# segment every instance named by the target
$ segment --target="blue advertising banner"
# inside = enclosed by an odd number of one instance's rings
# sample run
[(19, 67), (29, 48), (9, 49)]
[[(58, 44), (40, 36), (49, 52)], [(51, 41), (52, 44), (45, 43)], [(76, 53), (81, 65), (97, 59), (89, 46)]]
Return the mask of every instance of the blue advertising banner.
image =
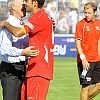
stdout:
[(75, 46), (75, 44), (74, 35), (65, 35), (55, 34), (54, 37), (54, 57), (76, 57), (77, 53)]

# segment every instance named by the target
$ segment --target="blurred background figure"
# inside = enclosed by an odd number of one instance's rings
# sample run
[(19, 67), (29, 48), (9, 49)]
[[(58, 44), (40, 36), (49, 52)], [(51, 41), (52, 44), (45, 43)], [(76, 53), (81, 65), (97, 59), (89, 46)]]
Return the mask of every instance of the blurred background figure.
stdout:
[(59, 12), (59, 16), (56, 27), (57, 27), (58, 33), (61, 34), (68, 34), (69, 29), (68, 26), (66, 16), (66, 12), (63, 10)]
[[(84, 12), (83, 14), (84, 9), (84, 5), (88, 2), (93, 2), (97, 4), (98, 5), (98, 9), (97, 12), (98, 10), (96, 17), (98, 19), (100, 19), (100, 0), (45, 0), (45, 3), (43, 7), (48, 14), (53, 18), (56, 24), (58, 24), (59, 16), (59, 12), (61, 11), (65, 11), (66, 15), (66, 22), (64, 23), (67, 23), (68, 29), (67, 34), (74, 34), (75, 32), (75, 28), (77, 21), (79, 21), (84, 18)], [(6, 19), (8, 16), (9, 15), (8, 10), (6, 7), (6, 1), (8, 0), (0, 0), (0, 21)], [(31, 15), (28, 13), (26, 13), (26, 17), (22, 19), (24, 19), (26, 22), (27, 20)], [(55, 34), (58, 34), (57, 30), (56, 32), (55, 30)]]
[(70, 22), (69, 25), (69, 30), (70, 28), (69, 35), (71, 33), (75, 33), (76, 25), (76, 24), (78, 21), (78, 13), (76, 12), (78, 12), (77, 8), (73, 8), (73, 10), (72, 8), (68, 15), (69, 17)]
[(7, 19), (8, 15), (8, 10), (6, 4), (7, 0), (0, 0), (0, 21)]

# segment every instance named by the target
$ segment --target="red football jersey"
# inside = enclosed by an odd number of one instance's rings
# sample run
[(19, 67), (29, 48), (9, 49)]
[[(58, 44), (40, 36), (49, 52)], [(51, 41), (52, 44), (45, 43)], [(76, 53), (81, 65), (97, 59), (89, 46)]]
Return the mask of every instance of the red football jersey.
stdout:
[[(81, 40), (81, 44), (82, 50), (84, 54), (85, 55), (87, 60), (91, 62), (98, 61), (99, 61), (98, 50), (98, 41), (100, 38), (100, 21), (96, 19), (94, 19), (94, 21), (87, 22), (84, 18), (83, 20), (79, 21), (76, 26), (75, 40), (76, 39), (80, 39)], [(79, 55), (77, 57), (77, 61), (80, 62), (81, 61)]]
[(53, 23), (52, 19), (48, 16), (48, 14), (42, 9), (40, 10), (29, 19), (27, 23), (25, 23), (24, 27), (27, 33), (29, 33), (29, 45), (31, 46), (35, 46), (35, 49), (39, 49), (40, 51), (39, 55), (37, 57), (31, 58), (29, 59), (27, 72), (26, 77), (35, 76), (40, 76), (50, 79), (54, 78), (53, 77), (53, 50), (52, 50), (54, 45), (52, 40), (53, 34)]

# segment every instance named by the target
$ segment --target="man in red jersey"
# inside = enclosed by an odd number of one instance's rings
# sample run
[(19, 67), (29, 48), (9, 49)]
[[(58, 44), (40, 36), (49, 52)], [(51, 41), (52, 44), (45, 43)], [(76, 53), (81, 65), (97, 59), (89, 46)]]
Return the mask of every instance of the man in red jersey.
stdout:
[[(97, 8), (96, 4), (95, 4), (91, 2), (90, 2), (86, 4), (85, 3), (84, 10), (85, 18), (78, 22), (76, 26), (75, 40), (76, 46), (78, 53), (77, 59), (77, 63), (79, 75), (80, 83), (82, 86), (81, 92), (80, 95), (80, 100), (90, 100), (96, 96), (100, 91), (100, 63), (98, 53), (98, 42), (100, 38), (100, 21), (96, 19), (95, 18), (96, 13), (97, 9)], [(87, 71), (87, 73), (85, 77), (86, 78), (80, 77), (83, 70)], [(92, 88), (90, 88), (91, 83), (96, 85)]]
[(35, 46), (34, 50), (38, 48), (40, 52), (39, 55), (33, 58), (30, 58), (28, 62), (28, 67), (26, 75), (26, 77), (25, 81), (22, 86), (21, 100), (45, 100), (48, 91), (50, 80), (53, 79), (53, 38), (52, 40), (53, 34), (53, 22), (52, 20), (45, 11), (41, 8), (43, 5), (45, 1), (46, 0), (25, 0), (26, 8), (27, 6), (27, 11), (29, 11), (32, 15), (28, 21), (28, 22), (24, 24), (24, 25), (19, 28), (14, 27), (9, 24), (8, 22), (4, 21), (1, 22), (0, 25), (7, 28), (12, 34), (18, 37), (19, 37), (26, 34), (27, 33), (29, 33), (29, 45), (31, 46)]

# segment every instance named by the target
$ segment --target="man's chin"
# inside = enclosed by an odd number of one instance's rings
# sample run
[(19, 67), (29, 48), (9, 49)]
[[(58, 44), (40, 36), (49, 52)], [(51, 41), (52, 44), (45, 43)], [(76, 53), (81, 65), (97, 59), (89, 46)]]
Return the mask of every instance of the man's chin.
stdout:
[(87, 22), (92, 21), (90, 19), (86, 19)]
[(87, 18), (89, 19), (86, 18), (87, 23), (88, 22), (93, 21), (94, 18)]
[(29, 10), (26, 10), (26, 12), (29, 12)]

